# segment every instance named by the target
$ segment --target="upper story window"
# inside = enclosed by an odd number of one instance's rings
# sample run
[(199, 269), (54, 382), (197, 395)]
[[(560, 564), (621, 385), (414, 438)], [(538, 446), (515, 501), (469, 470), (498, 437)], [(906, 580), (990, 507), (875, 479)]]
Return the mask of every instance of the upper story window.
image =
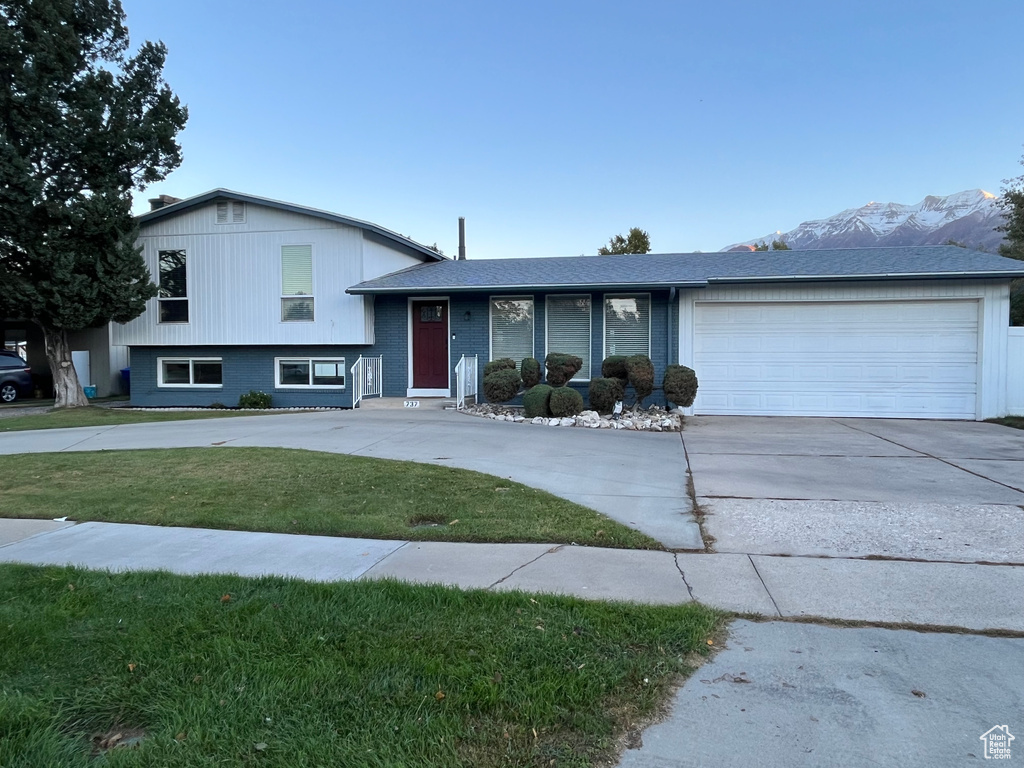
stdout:
[(616, 355), (650, 355), (651, 347), (651, 301), (649, 293), (634, 295), (606, 295), (604, 313), (604, 343), (605, 357)]
[(314, 305), (312, 273), (312, 245), (285, 245), (281, 250), (282, 282), (281, 316), (282, 322), (310, 322), (314, 320)]
[(246, 208), (244, 202), (234, 201), (221, 201), (216, 203), (216, 224), (233, 224), (244, 223), (246, 219)]
[(491, 350), (490, 359), (512, 358), (519, 369), (523, 359), (534, 355), (534, 301), (532, 297), (496, 296), (490, 298), (490, 334)]
[(547, 296), (546, 307), (546, 352), (564, 353), (579, 356), (583, 361), (580, 378), (590, 378), (591, 319), (591, 297), (586, 295)]
[(159, 284), (158, 289), (159, 323), (189, 323), (189, 304), (187, 294), (187, 259), (185, 250), (162, 250), (158, 252), (159, 262)]

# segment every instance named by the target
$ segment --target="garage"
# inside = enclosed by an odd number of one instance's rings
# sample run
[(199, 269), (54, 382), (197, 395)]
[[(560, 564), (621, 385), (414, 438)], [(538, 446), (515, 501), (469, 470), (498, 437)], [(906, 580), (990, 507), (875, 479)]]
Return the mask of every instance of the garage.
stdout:
[(691, 303), (693, 364), (701, 384), (693, 411), (698, 414), (785, 415), (975, 419), (978, 415), (979, 348), (981, 308), (980, 298), (955, 299), (748, 301), (702, 301), (695, 298)]

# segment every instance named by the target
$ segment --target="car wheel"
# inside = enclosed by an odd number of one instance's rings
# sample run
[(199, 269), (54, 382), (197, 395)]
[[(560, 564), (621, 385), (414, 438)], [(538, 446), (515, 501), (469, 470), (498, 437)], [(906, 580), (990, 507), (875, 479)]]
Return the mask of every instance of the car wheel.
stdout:
[(11, 383), (5, 383), (0, 386), (0, 402), (7, 403), (12, 403), (18, 398), (18, 391), (15, 385)]

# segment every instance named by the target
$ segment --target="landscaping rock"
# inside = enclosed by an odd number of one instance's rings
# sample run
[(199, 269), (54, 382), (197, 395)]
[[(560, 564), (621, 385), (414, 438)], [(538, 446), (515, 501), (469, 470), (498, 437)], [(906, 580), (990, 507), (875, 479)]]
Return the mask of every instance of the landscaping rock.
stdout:
[(652, 406), (645, 408), (635, 406), (624, 410), (619, 419), (602, 416), (594, 410), (585, 410), (574, 417), (568, 416), (560, 418), (538, 416), (534, 418), (524, 418), (522, 407), (491, 403), (468, 404), (461, 412), (498, 421), (542, 425), (599, 429), (626, 429), (636, 431), (667, 432), (681, 431), (683, 416), (678, 409), (667, 410), (659, 406)]

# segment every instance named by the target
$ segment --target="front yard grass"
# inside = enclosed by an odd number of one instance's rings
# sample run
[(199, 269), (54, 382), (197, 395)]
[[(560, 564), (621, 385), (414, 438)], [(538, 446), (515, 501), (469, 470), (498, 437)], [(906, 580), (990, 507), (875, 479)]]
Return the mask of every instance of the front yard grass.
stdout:
[(4, 633), (0, 664), (0, 765), (11, 768), (48, 765), (85, 768), (92, 765), (197, 767), (215, 765), (306, 766), (563, 766), (591, 766), (614, 760), (620, 738), (666, 703), (675, 683), (691, 671), (721, 625), (721, 615), (700, 605), (653, 607), (384, 583), (315, 584), (276, 578), (185, 577), (159, 573), (115, 574), (63, 568), (0, 565), (0, 624)]
[(627, 548), (662, 548), (658, 542), (585, 507), (511, 481), (467, 470), (406, 462), (289, 449), (204, 448), (0, 455), (0, 516), (34, 518), (68, 517), (77, 520), (395, 539), (482, 542), (553, 542)]
[(275, 411), (214, 409), (202, 411), (161, 411), (129, 410), (122, 408), (107, 408), (95, 406), (55, 410), (44, 413), (40, 413), (21, 416), (5, 416), (0, 419), (0, 432), (99, 426), (112, 426), (126, 424), (247, 416), (280, 413)]
[(990, 422), (1018, 429), (1024, 429), (1024, 416), (1009, 416), (1000, 418), (989, 419)]

